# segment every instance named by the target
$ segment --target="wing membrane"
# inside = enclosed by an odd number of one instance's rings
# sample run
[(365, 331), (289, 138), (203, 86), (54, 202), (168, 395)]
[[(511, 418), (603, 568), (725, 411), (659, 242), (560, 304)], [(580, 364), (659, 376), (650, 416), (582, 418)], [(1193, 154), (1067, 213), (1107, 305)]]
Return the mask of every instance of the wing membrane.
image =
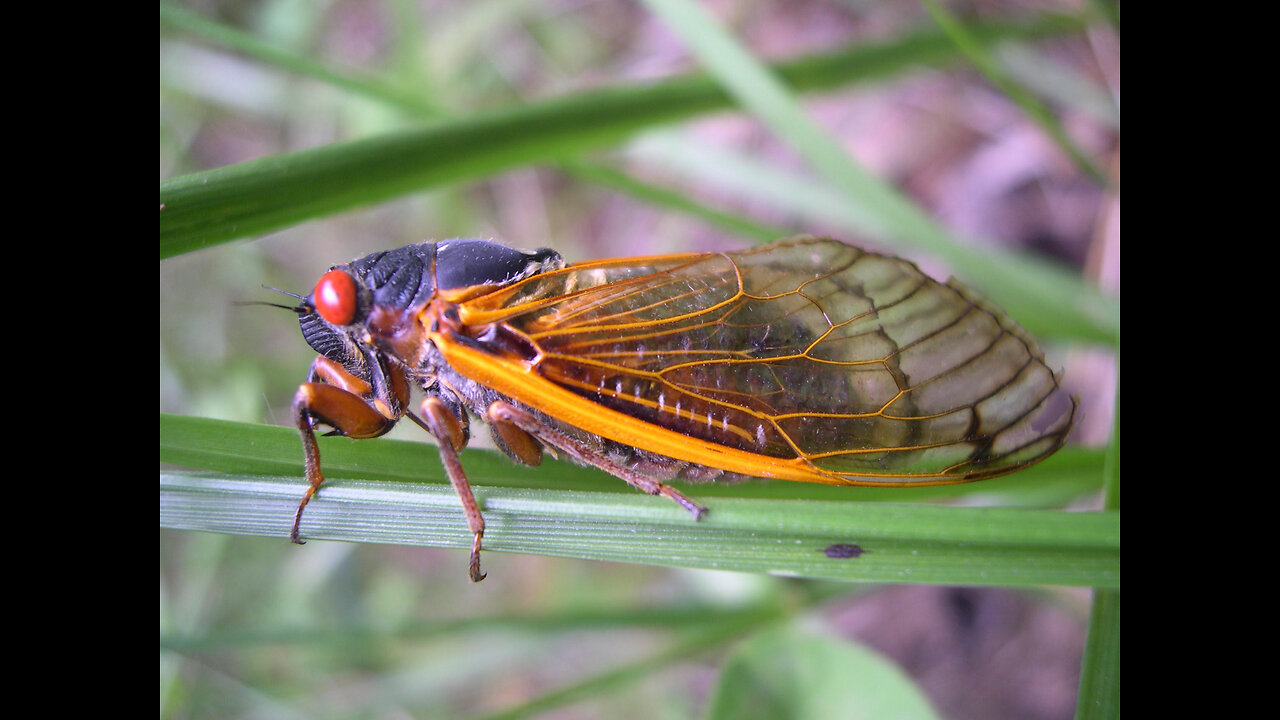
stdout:
[(858, 484), (962, 481), (1006, 473), (1042, 459), (1064, 443), (1075, 408), (1029, 336), (1007, 315), (956, 282), (938, 283), (906, 260), (870, 253), (830, 239), (798, 238), (749, 251), (668, 256), (588, 263), (541, 275), (462, 305), (464, 324), (499, 323), (534, 347), (534, 372), (586, 400), (707, 443), (808, 466), (818, 482)]

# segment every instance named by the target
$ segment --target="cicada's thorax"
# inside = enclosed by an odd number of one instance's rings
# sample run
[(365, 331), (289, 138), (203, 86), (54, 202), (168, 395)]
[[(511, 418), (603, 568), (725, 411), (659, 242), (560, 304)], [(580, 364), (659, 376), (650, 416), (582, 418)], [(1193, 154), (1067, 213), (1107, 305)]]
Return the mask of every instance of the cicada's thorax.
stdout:
[(498, 400), (510, 400), (507, 397), (457, 372), (446, 363), (434, 343), (428, 341), (424, 347), (424, 357), (415, 376), (423, 390), (439, 397), (452, 408), (468, 410), (472, 415), (483, 418), (489, 405)]
[(478, 417), (485, 417), (486, 410), (492, 403), (500, 400), (511, 401), (509, 397), (456, 371), (444, 358), (436, 342), (462, 343), (481, 348), (487, 353), (530, 362), (534, 361), (534, 350), (502, 323), (473, 326), (465, 325), (461, 320), (456, 304), (438, 297), (424, 309), (418, 316), (425, 340), (422, 344), (422, 354), (415, 366), (416, 376), (425, 391), (438, 395), (448, 404), (465, 408)]

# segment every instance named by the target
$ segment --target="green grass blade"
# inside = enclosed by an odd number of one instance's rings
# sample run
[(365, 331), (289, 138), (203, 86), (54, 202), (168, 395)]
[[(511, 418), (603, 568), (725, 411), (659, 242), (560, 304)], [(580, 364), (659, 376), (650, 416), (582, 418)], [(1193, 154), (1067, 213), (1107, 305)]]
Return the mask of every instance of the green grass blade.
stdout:
[[(700, 498), (736, 497), (741, 498), (851, 502), (920, 502), (963, 497), (968, 504), (1053, 508), (1100, 489), (1103, 452), (1067, 446), (1045, 462), (1018, 473), (977, 484), (911, 488), (859, 488), (788, 482), (761, 482), (691, 485)], [(160, 418), (160, 462), (229, 474), (302, 476), (302, 450), (296, 429), (257, 425), (161, 413)], [(433, 484), (450, 487), (434, 447), (425, 443), (390, 440), (353, 441), (345, 438), (320, 438), (326, 477)], [(536, 490), (563, 490), (634, 495), (635, 491), (614, 477), (597, 470), (568, 463), (556, 463), (536, 468), (515, 465), (499, 452), (469, 449), (462, 457), (472, 484)]]
[(217, 47), (243, 54), (265, 64), (303, 76), (309, 77), (356, 94), (403, 108), (421, 115), (436, 114), (441, 110), (421, 95), (406, 92), (370, 75), (350, 69), (338, 69), (264, 41), (237, 29), (211, 20), (191, 11), (162, 3), (159, 8), (161, 28), (189, 34)]
[[(698, 523), (672, 502), (632, 492), (527, 488), (489, 476), (469, 452), (464, 458), (488, 524), (485, 540), (487, 550), (669, 566), (762, 572), (785, 576), (857, 581), (1021, 586), (1047, 584), (1119, 587), (1119, 514), (804, 500), (783, 501), (721, 496), (709, 502), (711, 514)], [(469, 547), (470, 539), (456, 496), (446, 483), (414, 482), (378, 459), (379, 442), (334, 439), (322, 449), (328, 471), (330, 459), (341, 462), (307, 510), (302, 529), (306, 538), (459, 548)], [(242, 474), (161, 471), (161, 527), (285, 538), (304, 484), (298, 474), (296, 446)], [(162, 426), (161, 461), (197, 464), (187, 452), (215, 447), (198, 428), (179, 440)], [(858, 545), (864, 553), (857, 557), (829, 557), (823, 550), (834, 545)], [(364, 479), (343, 479), (344, 468), (355, 466)], [(291, 465), (286, 478), (261, 469)], [(540, 471), (548, 475), (559, 474), (555, 464)], [(186, 419), (168, 418), (171, 426)], [(698, 485), (687, 489), (696, 498)]]
[[(703, 76), (692, 75), (643, 86), (606, 88), (448, 120), (417, 129), (266, 158), (162, 181), (160, 185), (160, 255), (161, 259), (234, 239), (270, 232), (297, 223), (423, 189), (473, 179), (523, 165), (575, 157), (616, 143), (637, 131), (732, 105), (722, 88)], [(778, 73), (797, 88), (815, 91), (848, 83), (880, 79), (923, 63), (951, 62), (957, 57), (945, 37), (934, 32), (880, 45), (862, 45), (780, 66)], [(1077, 19), (1046, 16), (1026, 24), (990, 26), (974, 32), (980, 38), (1036, 37), (1081, 29)]]
[(312, 646), (366, 644), (385, 641), (435, 640), (477, 633), (498, 631), (536, 635), (547, 635), (588, 630), (600, 632), (623, 629), (644, 629), (686, 632), (705, 625), (708, 617), (745, 626), (758, 626), (795, 612), (797, 608), (789, 605), (785, 608), (775, 601), (764, 601), (745, 607), (728, 607), (718, 604), (681, 603), (677, 606), (601, 608), (580, 607), (539, 614), (472, 615), (426, 620), (415, 620), (391, 626), (350, 624), (339, 626), (271, 627), (207, 633), (161, 632), (160, 649), (188, 654), (269, 646)]
[(800, 155), (829, 182), (848, 197), (879, 209), (875, 216), (888, 225), (881, 228), (886, 234), (902, 234), (932, 240), (934, 251), (952, 242), (927, 216), (889, 186), (867, 172), (850, 159), (847, 152), (806, 114), (782, 79), (754, 58), (698, 4), (684, 0), (649, 0), (648, 4), (684, 41), (739, 105), (756, 117)]
[(993, 48), (1002, 66), (1014, 80), (1022, 84), (1037, 95), (1074, 112), (1079, 113), (1119, 131), (1121, 126), (1120, 108), (1116, 97), (1107, 87), (1088, 78), (1084, 75), (1050, 59), (1048, 53), (1022, 45), (1010, 43)]
[[(1097, 720), (1120, 716), (1121, 637), (1120, 622), (1120, 590), (1095, 588), (1079, 686), (1076, 717), (1082, 720)], [(1116, 391), (1116, 404), (1105, 470), (1106, 478), (1105, 507), (1119, 514), (1120, 498), (1120, 385), (1118, 380)]]
[(1095, 589), (1079, 687), (1076, 717), (1080, 720), (1102, 720), (1120, 717), (1120, 648), (1121, 644), (1120, 625), (1120, 589)]

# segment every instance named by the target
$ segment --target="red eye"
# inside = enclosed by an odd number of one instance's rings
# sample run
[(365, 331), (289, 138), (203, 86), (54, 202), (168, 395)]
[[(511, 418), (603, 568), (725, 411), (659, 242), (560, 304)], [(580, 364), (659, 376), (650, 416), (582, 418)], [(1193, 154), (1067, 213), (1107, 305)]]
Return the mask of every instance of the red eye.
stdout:
[(356, 284), (351, 275), (342, 270), (334, 269), (323, 275), (316, 285), (313, 294), (313, 301), (317, 311), (326, 321), (338, 325), (346, 325), (351, 323), (356, 314)]

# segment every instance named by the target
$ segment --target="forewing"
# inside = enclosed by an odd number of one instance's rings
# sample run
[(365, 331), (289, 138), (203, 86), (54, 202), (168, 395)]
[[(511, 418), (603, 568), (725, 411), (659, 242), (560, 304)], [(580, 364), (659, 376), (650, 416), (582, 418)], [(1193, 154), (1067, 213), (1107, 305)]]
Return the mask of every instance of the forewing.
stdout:
[(589, 263), (542, 275), (467, 304), (470, 323), (487, 318), (526, 338), (540, 375), (596, 403), (693, 438), (773, 458), (807, 461), (817, 482), (857, 484), (964, 481), (1009, 472), (1042, 459), (1062, 445), (1074, 415), (1074, 401), (1064, 393), (1029, 336), (1004, 313), (957, 283), (939, 283), (902, 259), (873, 254), (830, 239), (799, 238), (748, 251)]

